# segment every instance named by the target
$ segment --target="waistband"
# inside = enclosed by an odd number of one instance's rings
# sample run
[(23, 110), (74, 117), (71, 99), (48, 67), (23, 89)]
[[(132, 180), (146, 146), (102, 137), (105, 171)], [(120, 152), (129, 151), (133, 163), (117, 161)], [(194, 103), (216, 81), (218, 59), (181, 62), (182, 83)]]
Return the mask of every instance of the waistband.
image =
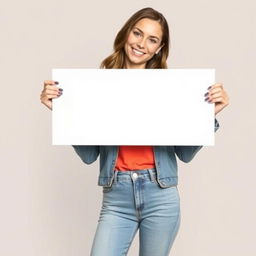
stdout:
[(144, 178), (142, 179), (151, 178), (149, 179), (153, 182), (156, 181), (156, 177), (157, 173), (156, 168), (147, 168), (145, 169), (140, 169), (123, 171), (117, 170), (114, 171), (114, 182), (116, 182), (119, 180), (129, 180), (133, 179), (134, 180), (138, 178)]

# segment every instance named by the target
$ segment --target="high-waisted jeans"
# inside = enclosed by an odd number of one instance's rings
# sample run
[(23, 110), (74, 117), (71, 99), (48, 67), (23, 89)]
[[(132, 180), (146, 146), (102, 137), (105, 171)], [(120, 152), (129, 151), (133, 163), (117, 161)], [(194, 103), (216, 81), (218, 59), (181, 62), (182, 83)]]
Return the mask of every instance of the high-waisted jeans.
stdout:
[(115, 170), (114, 180), (111, 188), (103, 187), (103, 193), (102, 206), (96, 230), (90, 255), (93, 256), (120, 256), (127, 255), (128, 251), (138, 229), (139, 229), (139, 256), (168, 256), (180, 226), (180, 196), (176, 185), (168, 188), (161, 188), (156, 180), (156, 168), (150, 168), (130, 171), (119, 171)]

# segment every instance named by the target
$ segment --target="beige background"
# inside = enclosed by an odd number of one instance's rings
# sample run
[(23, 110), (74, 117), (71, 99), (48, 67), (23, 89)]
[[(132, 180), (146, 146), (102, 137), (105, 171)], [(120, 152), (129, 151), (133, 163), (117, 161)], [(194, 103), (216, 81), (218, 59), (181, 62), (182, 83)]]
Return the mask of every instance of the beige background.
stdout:
[[(221, 126), (216, 135), (216, 145), (212, 147), (204, 147), (189, 164), (179, 162), (179, 188), (181, 199), (182, 220), (180, 230), (174, 244), (171, 255), (182, 256), (236, 256), (241, 255), (252, 256), (256, 254), (255, 233), (256, 226), (255, 187), (256, 176), (255, 171), (255, 68), (255, 6), (253, 0), (235, 1), (207, 1), (203, 0), (187, 1), (109, 1), (95, 2), (80, 0), (66, 1), (62, 0), (40, 1), (1, 1), (0, 15), (1, 47), (1, 155), (0, 200), (1, 204), (0, 217), (0, 255), (11, 256), (21, 255), (32, 256), (69, 256), (89, 255), (101, 205), (101, 187), (97, 186), (99, 160), (91, 165), (85, 165), (70, 146), (51, 146), (51, 112), (39, 102), (44, 80), (51, 79), (51, 68), (98, 68), (101, 60), (111, 53), (114, 39), (118, 31), (124, 23), (135, 11), (148, 6), (155, 8), (164, 14), (169, 23), (171, 38), (171, 50), (168, 62), (170, 68), (216, 68), (216, 82), (222, 82), (230, 97), (230, 105), (216, 116)], [(128, 254), (138, 256), (138, 232)]]

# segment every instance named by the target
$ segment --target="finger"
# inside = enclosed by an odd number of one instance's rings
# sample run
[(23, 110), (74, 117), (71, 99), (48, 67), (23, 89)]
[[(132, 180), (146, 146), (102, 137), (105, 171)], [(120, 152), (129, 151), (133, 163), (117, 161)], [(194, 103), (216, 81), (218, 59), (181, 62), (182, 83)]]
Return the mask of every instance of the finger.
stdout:
[(43, 97), (45, 94), (46, 96), (49, 95), (59, 95), (63, 93), (61, 92), (59, 92), (54, 90), (46, 89), (48, 90), (44, 90), (42, 93)]
[(211, 89), (204, 95), (206, 96), (210, 96), (216, 93), (221, 92), (222, 92), (222, 89), (219, 87)]
[(59, 84), (58, 81), (50, 80), (45, 80), (44, 82), (44, 86), (50, 85), (54, 85)]
[(210, 85), (210, 89), (208, 86), (208, 90), (212, 90), (212, 89), (220, 87), (221, 88), (223, 88), (223, 84), (221, 83), (217, 83), (213, 84), (211, 87)]
[(224, 90), (220, 87), (216, 87), (214, 88), (213, 88), (209, 90), (209, 94), (213, 94), (214, 93), (223, 91)]
[(53, 95), (58, 96), (62, 94), (63, 93), (53, 92), (48, 92), (44, 94), (47, 95)]
[(46, 85), (45, 89), (46, 93), (47, 91), (51, 92), (49, 91), (54, 91), (58, 92), (60, 88), (56, 87), (58, 86), (52, 85)]
[(218, 93), (215, 93), (209, 96), (209, 99), (214, 99), (219, 97), (223, 97), (222, 93), (220, 92), (216, 92)]
[(48, 96), (48, 99), (57, 98), (61, 96), (61, 94), (59, 95), (52, 95)]
[(223, 102), (223, 97), (219, 97), (215, 98), (209, 101), (212, 103), (219, 102)]
[(43, 97), (44, 98), (45, 97), (47, 99), (57, 98), (61, 96), (61, 94), (59, 95), (60, 94), (55, 95), (57, 94), (48, 94)]

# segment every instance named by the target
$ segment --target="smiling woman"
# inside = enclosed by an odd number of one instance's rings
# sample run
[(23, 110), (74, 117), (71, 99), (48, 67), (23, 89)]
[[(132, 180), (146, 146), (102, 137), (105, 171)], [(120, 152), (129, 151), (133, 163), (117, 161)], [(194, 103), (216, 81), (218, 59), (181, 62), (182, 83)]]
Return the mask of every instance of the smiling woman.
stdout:
[[(180, 225), (180, 199), (177, 187), (178, 183), (178, 173), (176, 157), (187, 163), (193, 159), (202, 146), (125, 146), (98, 146), (72, 145), (75, 151), (85, 164), (91, 164), (100, 156), (100, 173), (98, 179), (98, 185), (102, 186), (103, 198), (101, 211), (90, 255), (95, 256), (117, 256), (126, 255), (138, 229), (140, 229), (139, 237), (140, 243), (139, 256), (168, 256)], [(167, 59), (169, 52), (169, 32), (168, 25), (162, 14), (151, 8), (144, 8), (132, 15), (117, 34), (114, 43), (114, 52), (108, 57), (102, 61), (100, 68), (113, 69), (167, 69)], [(228, 105), (228, 97), (221, 82), (210, 86), (205, 96), (210, 102), (215, 104), (215, 115)], [(60, 97), (61, 93), (56, 87), (57, 81), (47, 80), (44, 84), (44, 89), (41, 95), (41, 102), (52, 110), (52, 98)], [(219, 123), (215, 118), (215, 133), (219, 128)], [(137, 125), (132, 123), (127, 125)]]
[(162, 14), (151, 8), (144, 8), (132, 15), (117, 34), (114, 43), (114, 51), (112, 54), (102, 61), (100, 68), (149, 68), (167, 68), (167, 60), (169, 53), (169, 29), (167, 21)]
[(158, 53), (165, 44), (160, 45), (162, 40), (162, 30), (161, 26), (158, 21), (153, 20), (146, 18), (144, 18), (137, 22), (135, 27), (131, 31), (128, 36), (128, 38), (125, 44), (124, 49), (126, 54), (125, 63), (125, 68), (140, 68), (145, 69), (146, 63)]

